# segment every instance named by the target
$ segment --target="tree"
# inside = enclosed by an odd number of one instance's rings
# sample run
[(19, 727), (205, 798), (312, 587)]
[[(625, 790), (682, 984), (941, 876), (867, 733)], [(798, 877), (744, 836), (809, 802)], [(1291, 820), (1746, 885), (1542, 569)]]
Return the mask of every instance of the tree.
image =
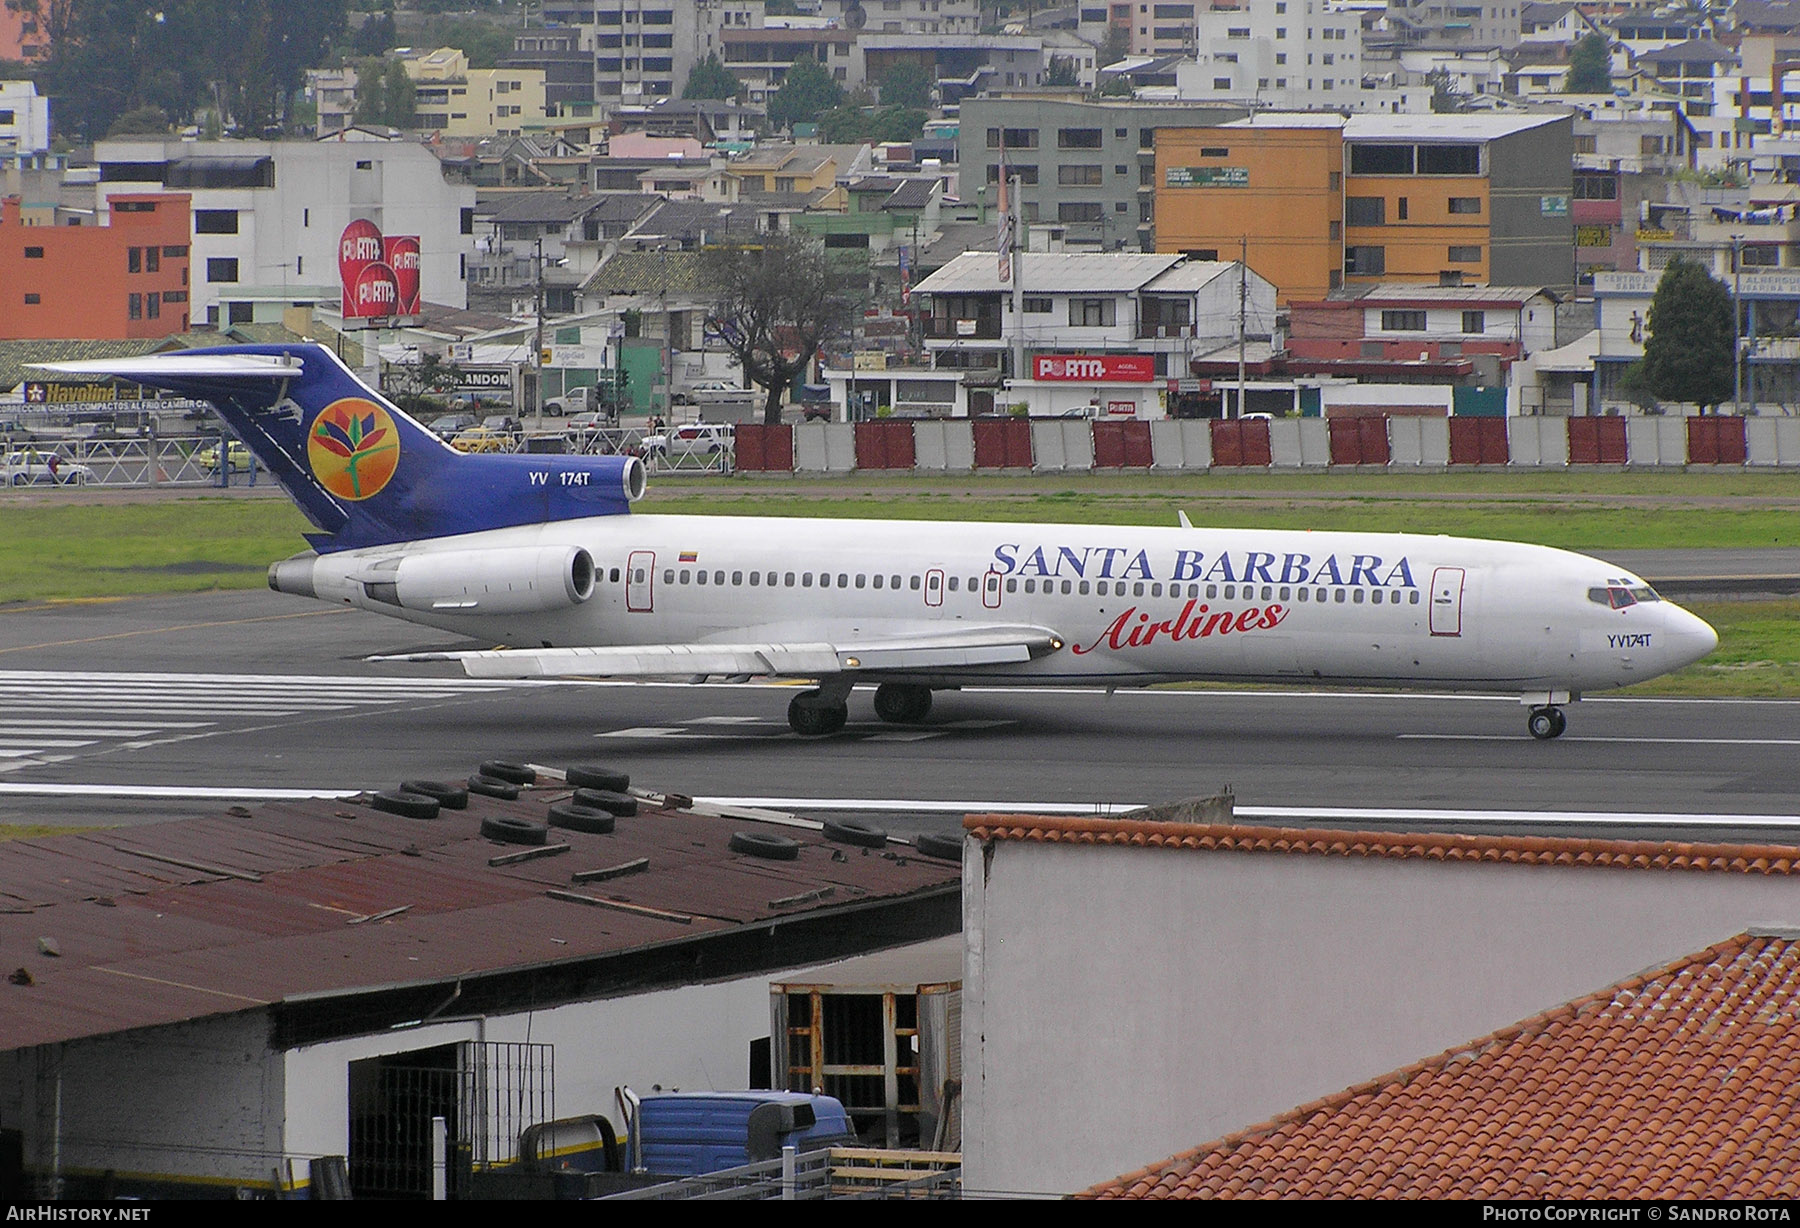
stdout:
[(933, 75), (921, 65), (913, 61), (899, 61), (892, 65), (879, 81), (880, 100), (884, 106), (896, 106), (905, 108), (927, 110), (931, 107), (934, 82)]
[(1053, 87), (1071, 87), (1079, 84), (1077, 67), (1072, 57), (1052, 56), (1049, 66), (1041, 81), (1043, 85)]
[(1426, 79), (1432, 86), (1431, 110), (1435, 113), (1457, 113), (1467, 110), (1467, 98), (1447, 68), (1439, 68), (1427, 74)]
[(1109, 26), (1101, 47), (1099, 57), (1099, 67), (1105, 67), (1125, 58), (1130, 54), (1130, 34), (1128, 26), (1113, 24)]
[(800, 381), (821, 344), (849, 318), (849, 305), (837, 289), (837, 276), (819, 240), (778, 231), (762, 237), (760, 244), (737, 248), (718, 248), (706, 253), (702, 275), (717, 297), (707, 323), (708, 334), (720, 336), (751, 382), (767, 390), (763, 421), (778, 425), (783, 392)]
[(681, 97), (688, 100), (714, 100), (729, 101), (737, 98), (743, 87), (741, 80), (720, 62), (716, 55), (710, 55), (695, 64), (683, 89)]
[(351, 41), (351, 49), (354, 54), (364, 57), (379, 56), (397, 44), (397, 32), (393, 14), (389, 12), (373, 16), (365, 20), (356, 30)]
[(854, 144), (868, 142), (908, 142), (918, 139), (929, 116), (926, 111), (898, 106), (870, 108), (847, 104), (832, 109), (819, 117), (819, 136), (822, 141), (832, 144)]
[(1607, 39), (1602, 34), (1592, 33), (1578, 41), (1571, 54), (1569, 71), (1565, 79), (1563, 93), (1574, 94), (1611, 93), (1613, 88), (1610, 71), (1610, 59)]
[(360, 125), (389, 126), (399, 128), (410, 127), (416, 120), (416, 86), (399, 60), (365, 60), (357, 63), (357, 83), (352, 114), (353, 122)]
[(1660, 400), (1696, 403), (1704, 412), (1732, 396), (1735, 379), (1733, 311), (1729, 289), (1699, 264), (1678, 259), (1668, 266), (1658, 284), (1649, 309), (1643, 366), (1643, 385)]
[(794, 60), (783, 79), (782, 84), (767, 104), (768, 119), (775, 127), (789, 129), (796, 123), (814, 120), (844, 101), (845, 92), (832, 78), (826, 69), (809, 56), (803, 54)]
[(161, 108), (153, 106), (143, 106), (124, 113), (112, 124), (107, 133), (108, 138), (132, 135), (166, 135), (170, 129), (168, 116)]

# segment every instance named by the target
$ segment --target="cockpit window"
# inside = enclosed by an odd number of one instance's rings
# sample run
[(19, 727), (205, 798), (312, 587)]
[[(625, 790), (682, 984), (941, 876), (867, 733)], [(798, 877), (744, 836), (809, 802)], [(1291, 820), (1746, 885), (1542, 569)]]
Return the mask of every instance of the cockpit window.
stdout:
[(1591, 587), (1587, 593), (1589, 601), (1616, 609), (1622, 609), (1641, 602), (1657, 602), (1662, 599), (1650, 586), (1639, 583), (1628, 583), (1621, 581), (1609, 581), (1608, 585)]

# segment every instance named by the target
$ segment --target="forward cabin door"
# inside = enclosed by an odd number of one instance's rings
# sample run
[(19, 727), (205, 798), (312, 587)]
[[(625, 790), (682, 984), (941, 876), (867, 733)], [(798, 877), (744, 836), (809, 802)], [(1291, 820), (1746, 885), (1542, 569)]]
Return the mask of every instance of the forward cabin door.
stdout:
[(655, 564), (653, 551), (634, 551), (629, 554), (626, 578), (626, 596), (628, 612), (641, 613), (653, 613), (653, 596)]
[(1430, 632), (1433, 637), (1459, 637), (1462, 632), (1462, 605), (1465, 574), (1465, 569), (1445, 567), (1434, 569), (1431, 583)]

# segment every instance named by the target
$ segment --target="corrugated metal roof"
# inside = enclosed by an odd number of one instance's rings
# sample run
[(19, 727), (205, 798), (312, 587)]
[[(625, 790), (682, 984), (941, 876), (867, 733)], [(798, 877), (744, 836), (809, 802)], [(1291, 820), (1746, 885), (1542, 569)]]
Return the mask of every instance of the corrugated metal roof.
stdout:
[[(1021, 253), (1020, 284), (1027, 292), (1077, 293), (1082, 292), (1122, 293), (1136, 290), (1184, 259), (1178, 253)], [(990, 293), (1010, 289), (1010, 284), (1000, 281), (996, 252), (965, 252), (917, 285), (913, 293)]]
[(1188, 260), (1175, 265), (1152, 279), (1143, 286), (1144, 290), (1152, 292), (1192, 292), (1200, 289), (1225, 272), (1235, 267), (1235, 262)]
[[(919, 857), (895, 845), (893, 855), (838, 846), (807, 830), (649, 809), (604, 835), (552, 830), (569, 851), (496, 868), (489, 859), (522, 848), (490, 841), (478, 833), (484, 815), (540, 817), (566, 790), (537, 790), (514, 804), (473, 797), (470, 808), (427, 822), (391, 816), (356, 803), (324, 801), (269, 806), (242, 818), (219, 817), (0, 843), (0, 973), (23, 972), (30, 984), (0, 983), (0, 1043), (15, 1048), (157, 1025), (295, 999), (482, 976), (615, 955), (864, 903), (895, 902), (956, 891), (961, 866)], [(732, 852), (729, 838), (742, 829), (794, 837), (803, 845), (795, 861), (773, 861)], [(574, 884), (572, 873), (621, 865), (642, 858), (647, 870), (602, 882)], [(610, 903), (610, 908), (550, 897), (552, 889)], [(42, 952), (39, 940), (50, 939), (60, 955)], [(385, 920), (357, 922), (395, 909)]]
[(1462, 303), (1495, 306), (1518, 307), (1535, 297), (1548, 295), (1544, 287), (1518, 286), (1446, 286), (1423, 284), (1384, 283), (1369, 288), (1357, 301), (1368, 304), (1408, 302), (1457, 304)]

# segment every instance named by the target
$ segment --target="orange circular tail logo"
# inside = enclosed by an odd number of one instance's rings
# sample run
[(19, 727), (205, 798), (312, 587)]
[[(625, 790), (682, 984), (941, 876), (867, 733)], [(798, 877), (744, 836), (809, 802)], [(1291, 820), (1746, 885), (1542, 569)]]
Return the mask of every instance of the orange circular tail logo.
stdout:
[(324, 408), (315, 419), (308, 435), (307, 456), (313, 473), (331, 494), (357, 502), (379, 493), (394, 475), (399, 461), (399, 435), (389, 414), (371, 401), (361, 398), (343, 398)]

